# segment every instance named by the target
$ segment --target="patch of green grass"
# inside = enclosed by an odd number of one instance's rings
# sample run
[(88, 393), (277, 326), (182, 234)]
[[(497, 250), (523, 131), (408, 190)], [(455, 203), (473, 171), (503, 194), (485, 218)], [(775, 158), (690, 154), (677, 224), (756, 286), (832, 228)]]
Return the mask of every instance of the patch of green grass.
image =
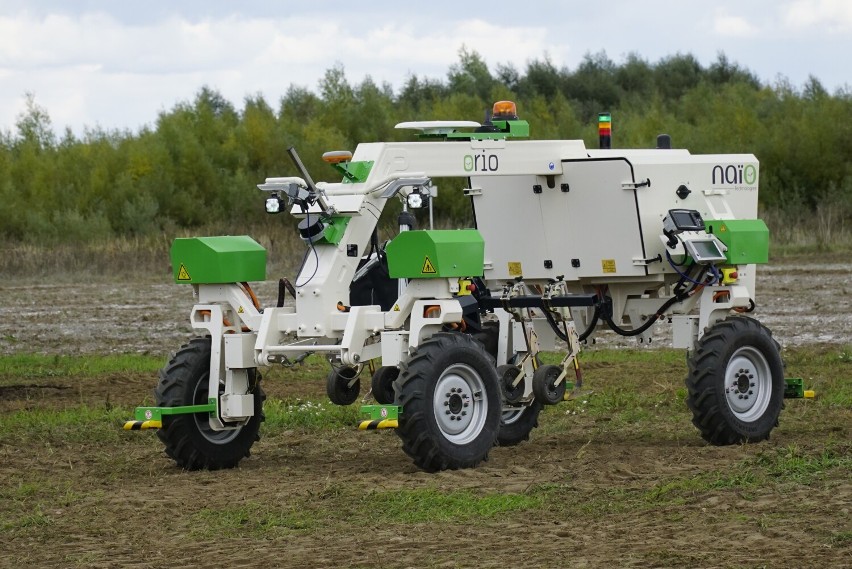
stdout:
[(321, 401), (306, 399), (288, 399), (284, 400), (268, 399), (264, 404), (266, 419), (263, 429), (272, 432), (291, 429), (322, 430), (328, 430), (346, 427), (354, 428), (358, 421), (363, 418), (359, 414), (359, 405), (341, 406), (335, 405), (328, 401)]
[(832, 534), (828, 541), (830, 545), (835, 546), (841, 546), (852, 545), (852, 531), (840, 531)]
[(820, 450), (809, 452), (796, 445), (791, 445), (784, 447), (762, 452), (749, 462), (760, 468), (768, 478), (781, 482), (789, 482), (803, 484), (809, 484), (814, 480), (822, 477), (829, 471), (836, 469), (852, 470), (852, 445), (847, 444), (829, 444)]
[(545, 497), (541, 494), (494, 493), (490, 494), (478, 494), (468, 490), (446, 491), (429, 488), (422, 489), (375, 492), (366, 495), (360, 505), (362, 515), (376, 522), (403, 523), (462, 522), (489, 519), (511, 512), (540, 509), (543, 505)]
[(432, 488), (408, 490), (374, 491), (364, 494), (336, 486), (321, 490), (308, 497), (292, 497), (282, 504), (250, 501), (239, 505), (202, 509), (191, 516), (192, 536), (200, 538), (211, 537), (266, 536), (270, 534), (309, 530), (357, 518), (363, 523), (390, 524), (469, 523), (495, 518), (512, 512), (540, 510), (544, 505), (545, 495), (541, 493), (535, 494), (493, 493), (481, 494), (468, 490), (445, 491)]
[(83, 443), (98, 443), (115, 441), (122, 437), (121, 425), (132, 416), (132, 409), (123, 407), (91, 407), (83, 405), (58, 410), (38, 409), (26, 410), (5, 414), (0, 422), (0, 441), (11, 443), (29, 443), (44, 442), (52, 444)]
[(197, 538), (256, 536), (282, 531), (307, 530), (317, 527), (321, 520), (313, 516), (311, 511), (301, 508), (292, 507), (285, 509), (279, 508), (272, 504), (262, 504), (252, 501), (244, 504), (218, 508), (204, 508), (193, 514), (190, 523), (192, 527), (191, 536)]
[[(57, 445), (72, 443), (97, 443), (140, 438), (140, 433), (123, 431), (122, 427), (125, 421), (133, 418), (133, 408), (121, 406), (95, 407), (80, 405), (59, 410), (41, 409), (24, 410), (5, 414), (0, 422), (0, 441), (21, 443), (39, 441)], [(315, 400), (284, 400), (268, 399), (264, 405), (266, 420), (262, 428), (265, 434), (272, 435), (287, 429), (330, 430), (342, 428), (355, 428), (360, 418), (358, 405), (343, 407)]]
[(784, 350), (783, 354), (787, 367), (787, 376), (792, 377), (800, 377), (804, 379), (805, 389), (812, 389), (816, 391), (816, 401), (809, 403), (815, 403), (819, 407), (839, 407), (852, 409), (852, 344), (843, 347), (829, 346), (812, 346), (798, 347), (794, 350)]
[(53, 523), (49, 516), (47, 516), (41, 509), (36, 511), (22, 516), (21, 517), (4, 522), (2, 528), (4, 531), (37, 527), (47, 526)]
[(37, 354), (0, 355), (0, 379), (11, 378), (18, 380), (24, 379), (73, 376), (94, 377), (108, 373), (144, 373), (155, 372), (163, 366), (164, 362), (161, 357), (136, 354), (121, 354), (98, 356), (41, 355)]

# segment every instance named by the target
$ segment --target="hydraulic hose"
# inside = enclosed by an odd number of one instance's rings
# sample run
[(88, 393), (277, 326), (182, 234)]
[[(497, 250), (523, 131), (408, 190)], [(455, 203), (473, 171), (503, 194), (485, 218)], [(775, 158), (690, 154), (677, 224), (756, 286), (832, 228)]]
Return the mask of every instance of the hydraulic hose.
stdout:
[[(677, 302), (681, 302), (690, 296), (698, 287), (703, 287), (705, 283), (700, 282), (689, 277), (686, 274), (680, 273), (682, 278), (675, 288), (677, 290), (684, 280), (695, 283), (688, 291), (678, 292), (664, 303), (660, 307), (654, 315), (638, 328), (627, 330), (620, 327), (615, 323), (609, 313), (603, 315), (604, 320), (610, 329), (622, 336), (636, 336), (641, 334), (647, 330), (664, 315), (665, 311)], [(705, 279), (707, 268), (701, 276), (701, 280)]]
[[(595, 309), (590, 323), (586, 330), (578, 337), (579, 341), (585, 341), (592, 333), (597, 325), (601, 311), (600, 304), (599, 302), (595, 304)], [(549, 310), (543, 310), (546, 319), (556, 335), (563, 341), (568, 342), (568, 336), (561, 329)]]
[(664, 313), (670, 306), (685, 299), (689, 293), (685, 293), (681, 295), (674, 296), (665, 302), (652, 317), (647, 320), (644, 324), (637, 328), (629, 330), (624, 329), (615, 324), (611, 316), (605, 315), (603, 318), (609, 328), (618, 334), (627, 337), (640, 335), (650, 328)]

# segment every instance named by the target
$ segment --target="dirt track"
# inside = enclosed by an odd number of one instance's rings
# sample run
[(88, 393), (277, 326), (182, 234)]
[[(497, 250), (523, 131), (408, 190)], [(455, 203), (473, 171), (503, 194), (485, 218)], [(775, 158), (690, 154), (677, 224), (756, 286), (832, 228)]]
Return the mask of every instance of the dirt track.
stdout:
[[(164, 356), (177, 348), (192, 334), (187, 322), (193, 302), (191, 287), (164, 282), (77, 282), (53, 284), (47, 283), (22, 285), (11, 283), (0, 284), (0, 353), (45, 353), (52, 354), (85, 353), (99, 354), (137, 352)], [(756, 317), (769, 327), (783, 346), (823, 343), (844, 345), (852, 342), (852, 261), (837, 256), (829, 259), (797, 260), (761, 267), (758, 272)], [(277, 284), (266, 282), (255, 286), (263, 304), (272, 304), (277, 296)], [(598, 340), (603, 345), (636, 346), (636, 340), (620, 338), (611, 333), (601, 333)], [(656, 326), (655, 344), (669, 346), (670, 332), (665, 324)]]
[[(250, 457), (234, 471), (187, 473), (174, 468), (151, 433), (121, 433), (114, 424), (89, 435), (57, 426), (28, 441), (24, 434), (0, 440), (0, 499), (0, 567), (193, 567), (852, 567), (852, 485), (848, 471), (836, 471), (802, 484), (785, 482), (754, 485), (739, 480), (709, 488), (700, 483), (708, 473), (741, 472), (744, 461), (758, 474), (793, 449), (805, 456), (819, 456), (830, 439), (848, 456), (852, 434), (852, 410), (845, 407), (822, 417), (801, 400), (789, 405), (770, 443), (720, 448), (704, 445), (682, 407), (682, 368), (667, 370), (615, 364), (589, 367), (586, 381), (603, 395), (627, 380), (628, 390), (651, 374), (650, 393), (660, 402), (634, 423), (614, 416), (565, 415), (581, 405), (548, 409), (531, 440), (515, 448), (495, 448), (488, 463), (474, 470), (428, 474), (417, 471), (401, 451), (393, 432), (360, 433), (348, 428), (325, 431), (268, 429)], [(149, 283), (1, 286), (4, 303), (0, 310), (0, 353), (98, 354), (132, 351), (166, 355), (189, 336), (186, 320), (192, 299), (187, 287)], [(769, 267), (759, 279), (759, 316), (786, 346), (819, 342), (828, 350), (850, 343), (852, 324), (852, 263), (790, 263)], [(155, 378), (142, 373), (5, 383), (0, 392), (0, 413), (57, 411), (81, 405), (96, 409), (135, 405), (149, 394)], [(418, 492), (469, 492), (474, 496), (544, 496), (542, 505), (474, 519), (403, 521), (397, 505), (382, 505), (400, 490), (411, 490), (409, 509), (418, 510)], [(322, 380), (266, 383), (271, 399), (323, 398)], [(270, 287), (259, 287), (267, 301), (275, 295)], [(21, 508), (31, 508), (32, 519), (20, 517)]]

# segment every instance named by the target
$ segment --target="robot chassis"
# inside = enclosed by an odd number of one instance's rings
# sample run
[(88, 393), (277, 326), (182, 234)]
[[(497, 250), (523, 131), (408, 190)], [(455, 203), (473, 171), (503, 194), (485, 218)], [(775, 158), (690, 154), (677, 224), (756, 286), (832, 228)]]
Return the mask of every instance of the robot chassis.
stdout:
[[(362, 408), (370, 416), (360, 428), (396, 428), (405, 452), (426, 471), (472, 467), (483, 461), (494, 444), (513, 445), (527, 439), (543, 407), (569, 398), (583, 384), (577, 359), (581, 343), (603, 327), (648, 342), (655, 322), (670, 321), (674, 347), (688, 349), (687, 403), (702, 437), (715, 445), (764, 440), (776, 424), (786, 396), (801, 396), (801, 387), (786, 383), (778, 344), (763, 325), (744, 314), (754, 310), (756, 265), (768, 261), (768, 229), (757, 217), (758, 163), (753, 155), (693, 155), (683, 149), (588, 149), (581, 140), (547, 141), (517, 140), (528, 134), (528, 123), (518, 119), (513, 104), (501, 101), (485, 124), (465, 121), (401, 123), (398, 127), (418, 130), (418, 142), (360, 143), (355, 152), (329, 152), (323, 158), (342, 174), (341, 183), (314, 183), (294, 149), (289, 150), (301, 177), (269, 178), (262, 185), (269, 214), (288, 210), (296, 217), (307, 250), (294, 285), (282, 278), (278, 306), (261, 308), (247, 281), (265, 280), (266, 250), (246, 236), (176, 239), (171, 252), (176, 282), (192, 284), (198, 302), (191, 311), (191, 327), (203, 336), (184, 346), (161, 372), (153, 407), (140, 407), (125, 429), (156, 428), (168, 455), (185, 469), (232, 468), (249, 453), (263, 420), (259, 367), (296, 364), (311, 354), (323, 354), (332, 365), (327, 382), (329, 398), (336, 404), (353, 404), (359, 395), (362, 368), (373, 370), (372, 393), (378, 404)], [(408, 231), (412, 209), (430, 207), (437, 193), (433, 178), (465, 178), (476, 229)], [(401, 232), (382, 248), (375, 232), (383, 209), (390, 199), (402, 199)], [(538, 351), (565, 350), (560, 365), (542, 365)], [(284, 306), (288, 291), (296, 306)]]

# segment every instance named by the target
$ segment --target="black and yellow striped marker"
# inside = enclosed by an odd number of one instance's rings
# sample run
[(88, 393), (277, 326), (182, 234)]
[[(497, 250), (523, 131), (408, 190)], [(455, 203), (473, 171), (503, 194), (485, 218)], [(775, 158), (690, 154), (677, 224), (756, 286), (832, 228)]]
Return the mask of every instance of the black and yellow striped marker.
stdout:
[(382, 420), (366, 420), (362, 421), (359, 425), (359, 430), (369, 430), (377, 429), (398, 428), (398, 419), (384, 419)]
[(134, 430), (153, 429), (157, 429), (162, 428), (162, 421), (154, 420), (147, 420), (145, 421), (129, 421), (125, 422), (124, 426), (124, 430)]

